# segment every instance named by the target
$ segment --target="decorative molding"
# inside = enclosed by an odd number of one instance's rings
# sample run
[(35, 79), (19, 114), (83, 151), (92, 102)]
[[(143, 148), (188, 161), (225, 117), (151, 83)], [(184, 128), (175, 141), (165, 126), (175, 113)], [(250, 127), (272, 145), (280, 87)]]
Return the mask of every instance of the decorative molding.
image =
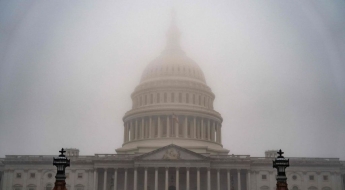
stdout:
[(167, 149), (165, 154), (163, 155), (162, 159), (165, 160), (180, 160), (180, 152), (174, 148), (170, 148), (168, 149)]

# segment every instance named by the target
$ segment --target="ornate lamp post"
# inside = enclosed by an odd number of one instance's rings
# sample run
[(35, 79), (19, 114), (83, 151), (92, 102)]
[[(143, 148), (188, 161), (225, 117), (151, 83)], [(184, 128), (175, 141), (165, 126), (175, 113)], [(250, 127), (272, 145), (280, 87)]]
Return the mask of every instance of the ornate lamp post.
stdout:
[(284, 158), (284, 156), (281, 156), (285, 153), (281, 151), (281, 149), (280, 148), (279, 152), (276, 152), (280, 155), (273, 161), (273, 168), (276, 168), (277, 170), (277, 178), (276, 176), (277, 183), (276, 187), (277, 186), (276, 190), (288, 190), (288, 186), (286, 181), (287, 179), (285, 171), (286, 168), (289, 167), (289, 159)]
[(56, 179), (55, 185), (53, 190), (67, 190), (66, 187), (66, 183), (65, 181), (66, 177), (65, 172), (65, 168), (70, 166), (70, 160), (63, 154), (66, 152), (62, 147), (61, 151), (58, 152), (62, 153), (57, 157), (55, 158), (54, 156), (53, 161), (53, 165), (57, 167), (57, 173), (55, 177)]

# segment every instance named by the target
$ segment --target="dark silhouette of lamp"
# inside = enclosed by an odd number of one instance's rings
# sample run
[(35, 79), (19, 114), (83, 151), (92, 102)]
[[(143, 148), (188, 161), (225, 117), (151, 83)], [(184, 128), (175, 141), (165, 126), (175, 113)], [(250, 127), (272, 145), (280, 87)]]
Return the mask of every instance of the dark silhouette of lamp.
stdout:
[(288, 190), (286, 173), (285, 171), (288, 166), (289, 168), (289, 159), (284, 158), (283, 154), (285, 153), (281, 151), (281, 149), (277, 152), (278, 154), (278, 155), (273, 162), (273, 168), (276, 168), (277, 170), (277, 174), (276, 178), (277, 182), (277, 190)]
[(66, 178), (65, 171), (66, 167), (69, 167), (70, 165), (70, 160), (63, 154), (66, 152), (62, 147), (61, 151), (58, 152), (62, 153), (57, 157), (55, 158), (54, 156), (53, 161), (53, 165), (57, 167), (57, 173), (55, 177), (56, 179), (55, 185), (53, 190), (67, 190), (66, 188), (66, 184), (65, 180)]

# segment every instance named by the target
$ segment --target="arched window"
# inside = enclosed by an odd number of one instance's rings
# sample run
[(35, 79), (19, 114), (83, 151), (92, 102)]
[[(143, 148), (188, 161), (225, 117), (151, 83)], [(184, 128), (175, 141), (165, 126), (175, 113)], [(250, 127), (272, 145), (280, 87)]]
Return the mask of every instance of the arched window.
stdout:
[(292, 190), (299, 190), (297, 186), (293, 186)]
[(36, 190), (36, 186), (32, 184), (31, 184), (27, 186), (27, 190)]
[(23, 190), (23, 187), (20, 185), (18, 184), (13, 186), (13, 190)]
[(80, 184), (79, 184), (77, 185), (76, 185), (74, 189), (77, 190), (84, 190), (84, 186)]
[(260, 190), (269, 190), (269, 187), (267, 186), (264, 186), (260, 187)]
[(51, 184), (47, 184), (45, 188), (45, 190), (52, 190), (53, 189), (53, 185)]

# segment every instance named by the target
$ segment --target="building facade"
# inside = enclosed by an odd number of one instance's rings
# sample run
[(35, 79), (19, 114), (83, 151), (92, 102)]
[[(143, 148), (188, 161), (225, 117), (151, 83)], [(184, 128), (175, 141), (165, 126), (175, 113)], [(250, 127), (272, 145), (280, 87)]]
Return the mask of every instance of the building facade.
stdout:
[[(144, 71), (140, 83), (135, 89), (131, 96), (133, 104), (132, 109), (126, 113), (123, 119), (124, 125), (123, 144), (121, 148), (116, 149), (117, 154), (97, 154), (90, 156), (81, 156), (78, 149), (67, 149), (67, 155), (71, 160), (71, 167), (67, 168), (67, 189), (72, 190), (274, 190), (276, 182), (275, 177), (276, 172), (272, 166), (272, 161), (276, 155), (276, 151), (265, 151), (265, 157), (252, 157), (248, 155), (234, 155), (222, 146), (222, 116), (212, 108), (215, 96), (207, 84), (202, 70), (195, 62), (186, 56), (179, 43), (180, 35), (173, 19), (167, 34), (167, 45), (158, 58), (151, 62)], [(51, 190), (54, 185), (56, 170), (52, 164), (53, 156), (8, 155), (0, 159), (0, 190)], [(345, 172), (345, 162), (335, 158), (290, 158), (290, 166), (287, 171), (289, 189), (296, 190), (344, 190)]]

